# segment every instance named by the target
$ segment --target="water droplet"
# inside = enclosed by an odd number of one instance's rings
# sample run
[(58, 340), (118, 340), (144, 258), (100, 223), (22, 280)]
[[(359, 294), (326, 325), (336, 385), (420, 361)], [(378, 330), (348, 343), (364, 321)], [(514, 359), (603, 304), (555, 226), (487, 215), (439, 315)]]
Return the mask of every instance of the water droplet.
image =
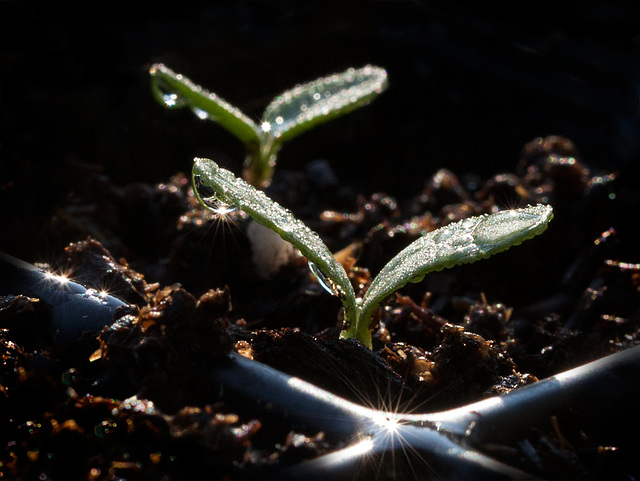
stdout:
[(163, 98), (164, 102), (167, 107), (174, 107), (176, 106), (178, 102), (178, 98), (177, 94), (173, 93), (165, 93), (164, 95), (163, 93)]
[(329, 277), (324, 274), (316, 264), (309, 260), (308, 264), (309, 268), (317, 280), (320, 285), (330, 294), (336, 296), (340, 296), (340, 293), (335, 284)]
[(164, 103), (166, 107), (171, 108), (179, 108), (185, 106), (189, 102), (185, 98), (181, 97), (178, 93), (170, 91), (166, 91), (160, 86), (158, 86), (158, 90), (160, 90), (161, 96)]
[(167, 108), (181, 107), (186, 106), (189, 101), (180, 95), (157, 74), (157, 69), (151, 69), (152, 77), (152, 87), (159, 100), (160, 98)]
[(413, 283), (419, 283), (423, 281), (425, 276), (426, 275), (421, 275), (419, 276), (411, 277), (409, 281)]
[(209, 118), (209, 113), (197, 107), (193, 107), (192, 110), (195, 114), (198, 117), (203, 120), (205, 120)]
[(454, 234), (455, 230), (449, 226), (446, 226), (442, 228), (435, 232), (433, 239), (436, 244), (444, 242), (451, 238)]
[(199, 175), (194, 175), (194, 185), (197, 196), (201, 202), (206, 208), (219, 215), (224, 215), (229, 214), (237, 210), (237, 207), (221, 199), (214, 190), (205, 184), (202, 180)]
[(88, 288), (82, 296), (82, 297), (104, 305), (106, 305), (110, 302), (105, 292), (98, 291), (92, 288)]

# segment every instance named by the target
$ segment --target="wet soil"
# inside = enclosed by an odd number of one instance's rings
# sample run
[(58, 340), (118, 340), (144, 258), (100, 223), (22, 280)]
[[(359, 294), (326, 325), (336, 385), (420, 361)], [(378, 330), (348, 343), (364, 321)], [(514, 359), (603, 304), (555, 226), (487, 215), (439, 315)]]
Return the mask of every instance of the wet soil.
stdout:
[[(594, 13), (569, 12), (586, 26), (567, 32), (548, 18), (539, 37), (491, 15), (483, 16), (485, 29), (475, 27), (478, 12), (425, 10), (412, 21), (398, 13), (386, 19), (392, 28), (377, 23), (382, 12), (366, 14), (370, 26), (349, 29), (337, 19), (328, 27), (344, 43), (368, 32), (378, 49), (367, 61), (384, 65), (400, 91), (424, 92), (423, 80), (437, 93), (375, 101), (370, 121), (365, 108), (337, 126), (286, 147), (268, 193), (311, 226), (340, 257), (356, 289), (361, 291), (390, 258), (423, 233), (468, 216), (540, 202), (553, 205), (555, 217), (546, 233), (496, 257), (430, 275), (388, 299), (376, 315), (373, 350), (337, 339), (341, 324), (340, 300), (327, 294), (310, 273), (305, 259), (295, 254), (276, 266), (247, 233), (252, 221), (237, 213), (219, 220), (195, 201), (188, 180), (190, 159), (195, 155), (223, 156), (239, 173), (243, 153), (215, 129), (175, 112), (178, 122), (151, 102), (144, 66), (157, 59), (203, 70), (184, 51), (212, 42), (225, 52), (218, 60), (245, 73), (261, 64), (255, 50), (238, 66), (238, 51), (186, 28), (186, 16), (170, 24), (169, 34), (184, 40), (183, 48), (148, 45), (134, 28), (124, 30), (139, 48), (121, 61), (105, 47), (101, 50), (114, 65), (107, 82), (85, 83), (105, 66), (67, 48), (86, 34), (93, 43), (109, 37), (116, 20), (92, 32), (53, 22), (48, 27), (42, 16), (7, 1), (11, 9), (42, 26), (33, 43), (7, 50), (3, 58), (13, 73), (4, 89), (37, 77), (30, 63), (39, 40), (51, 38), (56, 65), (44, 69), (47, 85), (31, 80), (16, 99), (4, 98), (3, 123), (14, 113), (14, 136), (0, 146), (13, 167), (2, 174), (2, 250), (125, 300), (111, 327), (67, 350), (45, 335), (49, 312), (40, 300), (13, 292), (0, 292), (0, 476), (9, 479), (266, 479), (275, 470), (344, 446), (299, 424), (277, 422), (241, 404), (224, 403), (209, 373), (234, 351), (301, 378), (348, 400), (380, 409), (392, 405), (413, 413), (443, 410), (500, 394), (640, 343), (640, 255), (634, 235), (640, 198), (636, 164), (639, 148), (632, 131), (637, 117), (628, 90), (637, 71), (627, 67), (635, 57), (629, 27), (599, 47), (585, 40), (600, 25)], [(586, 431), (574, 418), (560, 417), (527, 432), (512, 446), (485, 446), (487, 454), (546, 479), (635, 479), (640, 471), (625, 432), (637, 428), (637, 413), (628, 413), (628, 424), (615, 436)], [(533, 70), (510, 63), (510, 46), (519, 42), (566, 66), (529, 90)], [(258, 105), (296, 80), (310, 78), (341, 68), (307, 69), (308, 75), (276, 69), (276, 58), (266, 56), (273, 78), (249, 95), (244, 87), (234, 92)], [(65, 112), (63, 96), (46, 96), (61, 64), (73, 79), (53, 82), (74, 104), (64, 118), (72, 127), (39, 128), (23, 112), (45, 102), (42, 124), (56, 125), (51, 112)], [(113, 123), (83, 141), (75, 108), (92, 100), (97, 113), (85, 117), (95, 123), (101, 115)], [(296, 49), (261, 26), (243, 41), (251, 44), (258, 36), (288, 59)], [(399, 31), (408, 32), (413, 61), (410, 66), (394, 64)], [(286, 26), (287, 15), (300, 19), (309, 7), (286, 6), (266, 13)], [(250, 22), (266, 12), (236, 7), (223, 18)], [(487, 77), (470, 87), (460, 79), (477, 72), (473, 61), (479, 54)], [(431, 104), (440, 121), (416, 119), (414, 105)], [(149, 37), (158, 38), (162, 19), (155, 17), (143, 24)], [(572, 82), (580, 68), (589, 69), (577, 90)], [(493, 44), (475, 42), (494, 27)], [(581, 51), (594, 60), (590, 67), (575, 60)], [(219, 78), (200, 78), (192, 71), (193, 80), (213, 86)], [(593, 57), (601, 49), (625, 61)], [(339, 61), (354, 62), (344, 50), (335, 48)], [(506, 71), (490, 60), (500, 52)], [(212, 7), (204, 12), (219, 20), (221, 12)], [(222, 33), (243, 39), (240, 28)], [(131, 103), (139, 113), (125, 121)], [(42, 161), (44, 154), (53, 154), (52, 165)]]
[[(448, 170), (439, 170), (403, 209), (386, 194), (357, 198), (350, 210), (316, 212), (315, 227), (329, 244), (350, 246), (343, 260), (356, 288), (365, 289), (372, 275), (395, 252), (424, 232), (460, 218), (501, 209), (495, 199), (509, 197), (516, 205), (548, 201), (557, 211), (547, 233), (496, 258), (434, 274), (390, 298), (378, 312), (373, 352), (358, 343), (336, 340), (340, 327), (340, 307), (310, 274), (305, 259), (296, 254), (266, 277), (251, 257), (261, 246), (250, 243), (245, 232), (251, 221), (238, 213), (222, 221), (196, 203), (185, 176), (179, 173), (164, 184), (116, 187), (105, 181), (101, 194), (105, 203), (91, 203), (91, 211), (109, 210), (109, 215), (90, 218), (71, 205), (46, 228), (85, 238), (66, 247), (45, 267), (127, 301), (115, 314), (115, 324), (67, 352), (39, 334), (47, 311), (36, 299), (15, 295), (3, 295), (0, 310), (3, 354), (2, 391), (3, 474), (28, 478), (40, 472), (52, 476), (137, 479), (164, 475), (197, 479), (213, 471), (234, 477), (261, 476), (275, 468), (336, 449), (320, 432), (305, 432), (260, 418), (260, 414), (221, 402), (209, 372), (233, 350), (357, 403), (380, 408), (392, 405), (411, 413), (443, 410), (502, 393), (639, 343), (638, 313), (640, 266), (621, 257), (627, 226), (617, 214), (631, 208), (637, 197), (618, 172), (593, 172), (580, 160), (573, 142), (561, 137), (536, 138), (525, 146), (513, 173), (498, 175), (472, 187)], [(528, 434), (515, 446), (502, 447), (497, 455), (545, 477), (631, 475), (637, 468), (623, 464), (625, 444), (609, 440), (605, 445), (568, 421), (555, 421)], [(129, 266), (125, 258), (117, 259), (95, 238), (108, 231), (112, 244), (138, 238), (140, 231), (149, 232), (140, 248), (164, 253), (148, 271), (160, 279), (185, 278), (185, 283), (154, 282)], [(286, 180), (295, 177), (300, 200), (317, 196), (305, 172), (282, 172), (271, 190), (275, 197), (293, 192)], [(224, 236), (234, 237), (238, 255), (229, 256)], [(67, 467), (68, 447), (73, 446), (73, 468)], [(312, 206), (302, 204), (297, 209), (313, 213)]]

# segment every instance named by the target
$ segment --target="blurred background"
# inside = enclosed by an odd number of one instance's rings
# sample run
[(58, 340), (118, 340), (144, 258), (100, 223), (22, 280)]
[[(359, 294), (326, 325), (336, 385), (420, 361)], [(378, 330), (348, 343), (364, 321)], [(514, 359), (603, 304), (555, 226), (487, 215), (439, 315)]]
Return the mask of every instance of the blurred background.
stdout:
[(484, 178), (514, 170), (524, 144), (538, 136), (563, 135), (574, 141), (585, 163), (595, 169), (635, 171), (640, 151), (640, 5), (632, 2), (582, 2), (573, 6), (534, 4), (495, 8), (458, 2), (417, 1), (305, 2), (296, 1), (195, 3), (140, 11), (122, 3), (104, 3), (85, 11), (67, 9), (54, 2), (43, 4), (6, 0), (0, 2), (0, 249), (29, 260), (52, 248), (42, 236), (42, 225), (63, 204), (86, 188), (82, 180), (94, 175), (107, 176), (114, 185), (166, 182), (175, 172), (189, 172), (194, 155), (209, 157), (238, 172), (244, 158), (244, 148), (230, 133), (185, 111), (167, 111), (157, 104), (150, 94), (148, 68), (161, 61), (258, 119), (273, 97), (296, 84), (344, 69), (372, 64), (388, 69), (390, 88), (370, 105), (304, 134), (283, 147), (279, 159), (280, 169), (296, 169), (315, 159), (327, 159), (341, 183), (362, 193), (385, 192), (401, 200), (418, 194), (426, 178), (444, 166), (459, 175), (471, 172)]

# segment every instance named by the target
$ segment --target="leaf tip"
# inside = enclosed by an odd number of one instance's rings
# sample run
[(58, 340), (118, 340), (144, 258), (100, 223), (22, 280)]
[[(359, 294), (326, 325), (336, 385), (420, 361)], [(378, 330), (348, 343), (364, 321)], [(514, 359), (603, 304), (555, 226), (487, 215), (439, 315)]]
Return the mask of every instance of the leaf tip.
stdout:
[(474, 243), (485, 253), (490, 255), (507, 249), (511, 246), (517, 245), (544, 232), (553, 217), (553, 209), (550, 205), (539, 204), (517, 209), (501, 211), (483, 218), (474, 229), (473, 234)]
[(154, 63), (149, 69), (149, 73), (152, 77), (153, 76), (157, 75), (158, 71), (162, 70), (164, 67), (165, 66), (161, 63)]

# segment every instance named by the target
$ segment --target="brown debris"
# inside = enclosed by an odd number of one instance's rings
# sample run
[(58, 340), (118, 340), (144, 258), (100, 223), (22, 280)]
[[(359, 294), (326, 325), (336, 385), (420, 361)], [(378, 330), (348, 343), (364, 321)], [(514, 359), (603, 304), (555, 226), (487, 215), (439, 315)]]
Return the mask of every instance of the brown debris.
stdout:
[(147, 303), (147, 295), (159, 286), (155, 284), (145, 283), (144, 276), (130, 269), (125, 260), (117, 262), (105, 248), (96, 239), (88, 238), (86, 240), (74, 243), (65, 248), (66, 260), (62, 269), (71, 279), (86, 286), (105, 291), (129, 303), (141, 306)]

